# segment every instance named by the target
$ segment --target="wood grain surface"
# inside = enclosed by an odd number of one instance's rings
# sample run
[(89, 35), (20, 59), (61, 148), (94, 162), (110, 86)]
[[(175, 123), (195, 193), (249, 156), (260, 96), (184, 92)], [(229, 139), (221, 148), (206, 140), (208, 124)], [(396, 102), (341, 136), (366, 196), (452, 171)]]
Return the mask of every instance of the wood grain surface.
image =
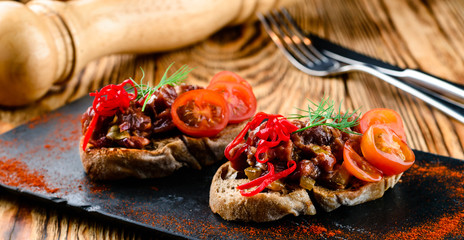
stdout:
[[(65, 84), (57, 86), (38, 102), (24, 108), (0, 108), (0, 132), (5, 132), (29, 120), (79, 98), (107, 84), (120, 82), (130, 77), (139, 80), (144, 69), (147, 79), (154, 83), (158, 81), (169, 64), (175, 62), (174, 68), (187, 64), (194, 68), (187, 81), (194, 84), (205, 85), (216, 72), (223, 70), (235, 71), (251, 83), (258, 99), (258, 110), (286, 115), (297, 112), (296, 108), (306, 108), (309, 99), (317, 102), (324, 96), (329, 96), (338, 103), (342, 102), (342, 108), (347, 111), (359, 108), (363, 112), (376, 107), (392, 108), (402, 114), (409, 144), (412, 148), (464, 160), (464, 124), (457, 122), (421, 101), (372, 76), (361, 73), (353, 73), (324, 78), (308, 76), (290, 64), (269, 38), (259, 23), (224, 29), (207, 39), (195, 45), (173, 51), (146, 55), (113, 55), (96, 60)], [(303, 29), (355, 50), (402, 67), (417, 68), (457, 83), (464, 84), (464, 0), (308, 0), (288, 9)], [(30, 202), (0, 191), (0, 239), (139, 239), (147, 237), (147, 233), (138, 229), (117, 225), (35, 203)]]

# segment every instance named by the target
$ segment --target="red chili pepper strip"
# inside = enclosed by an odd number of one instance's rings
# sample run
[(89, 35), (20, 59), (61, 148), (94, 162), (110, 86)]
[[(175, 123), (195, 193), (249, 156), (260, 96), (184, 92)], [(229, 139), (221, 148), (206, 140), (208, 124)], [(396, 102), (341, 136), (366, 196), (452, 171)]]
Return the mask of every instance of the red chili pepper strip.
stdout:
[[(274, 167), (272, 163), (268, 162), (268, 166), (269, 170), (268, 174), (265, 175), (247, 183), (236, 187), (238, 188), (236, 189), (242, 190), (240, 192), (242, 196), (249, 197), (253, 196), (259, 193), (267, 187), (268, 185), (277, 180), (283, 178), (287, 176), (295, 170), (297, 165), (295, 161), (291, 160), (292, 161), (287, 162), (287, 167), (289, 168), (276, 174), (274, 171)], [(251, 188), (256, 186), (258, 186), (255, 190), (248, 192), (246, 192), (243, 190)]]
[(232, 157), (230, 154), (231, 149), (232, 149), (237, 145), (241, 143), (244, 139), (247, 133), (250, 128), (250, 123), (248, 123), (237, 136), (225, 149), (224, 154), (226, 158), (230, 161), (235, 161), (247, 147), (245, 144), (240, 150), (236, 151), (234, 155)]
[(256, 152), (255, 157), (258, 162), (263, 163), (268, 162), (267, 154), (264, 155), (267, 156), (263, 159), (260, 159), (260, 154), (265, 153), (271, 148), (275, 147), (281, 143), (281, 142), (285, 142), (290, 140), (290, 134), (299, 128), (291, 123), (281, 115), (272, 115), (270, 114), (266, 123), (265, 128), (261, 129), (256, 135), (258, 137), (262, 140), (258, 143)]
[[(299, 128), (291, 123), (281, 115), (267, 114), (262, 112), (258, 112), (255, 116), (244, 128), (232, 142), (226, 147), (225, 152), (225, 157), (230, 161), (234, 161), (238, 159), (241, 153), (243, 153), (246, 148), (246, 145), (236, 152), (232, 157), (229, 151), (239, 144), (243, 142), (246, 135), (250, 129), (254, 129), (258, 127), (267, 119), (266, 125), (261, 129), (257, 132), (255, 136), (261, 139), (258, 143), (257, 149), (257, 153), (255, 155), (257, 161), (263, 163), (267, 162), (267, 158), (262, 159), (264, 160), (259, 159), (260, 154), (267, 152), (271, 148), (276, 146), (282, 142), (288, 141), (290, 138), (290, 134)], [(252, 139), (248, 139), (246, 144), (250, 144)]]
[[(99, 116), (114, 116), (119, 109), (123, 113), (130, 105), (130, 101), (137, 99), (137, 90), (131, 80), (128, 79), (117, 85), (111, 84), (104, 87), (100, 90), (93, 93), (88, 94), (95, 97), (93, 102), (92, 107), (95, 113), (89, 126), (85, 134), (83, 141), (83, 148), (84, 152), (97, 123)], [(134, 93), (128, 93), (124, 87), (127, 84), (131, 84), (134, 90)]]
[(97, 113), (95, 113), (87, 130), (83, 140), (83, 150), (85, 151), (86, 146), (89, 141), (93, 131), (95, 128), (97, 121), (99, 117)]
[[(251, 143), (253, 139), (247, 139), (245, 145), (231, 155), (231, 150), (239, 144), (245, 142), (244, 138), (250, 129), (254, 129), (258, 127), (266, 120), (265, 126), (256, 133), (255, 136), (260, 139), (257, 144), (257, 148), (255, 156), (256, 160), (261, 163), (264, 163), (268, 161), (266, 154), (269, 149), (278, 145), (282, 142), (289, 141), (290, 137), (290, 134), (299, 128), (291, 123), (281, 115), (276, 115), (259, 112), (255, 116), (244, 128), (232, 142), (225, 148), (225, 157), (230, 161), (236, 161)], [(264, 153), (264, 158), (260, 160), (260, 158)]]
[[(273, 164), (268, 162), (267, 164), (268, 166), (268, 173), (265, 175), (255, 179), (247, 183), (237, 186), (237, 189), (239, 189), (242, 195), (246, 194), (250, 194), (254, 195), (262, 191), (268, 184), (266, 185), (262, 184), (267, 180), (270, 179), (275, 173), (274, 167)], [(249, 192), (247, 192), (249, 193), (242, 191), (256, 186), (260, 186), (253, 191)]]
[[(260, 192), (274, 181), (287, 176), (296, 169), (296, 163), (292, 160), (287, 163), (288, 169), (285, 170), (276, 174), (272, 163), (268, 162), (268, 158), (267, 154), (270, 149), (276, 147), (282, 142), (289, 141), (291, 133), (299, 129), (294, 125), (281, 115), (266, 114), (266, 113), (261, 112), (256, 114), (254, 118), (250, 121), (238, 135), (225, 149), (225, 157), (232, 162), (237, 161), (242, 153), (251, 145), (253, 141), (257, 141), (255, 156), (257, 162), (263, 163), (267, 163), (269, 171), (266, 175), (260, 177), (238, 187), (242, 196), (253, 196)], [(249, 138), (245, 140), (246, 135), (249, 131), (258, 128), (261, 124), (266, 124), (256, 132), (254, 139)], [(258, 186), (253, 191), (247, 192), (243, 191), (243, 190)], [(239, 149), (231, 153), (233, 148), (237, 148)], [(239, 144), (243, 144), (243, 146), (238, 147)]]
[[(260, 140), (260, 142), (258, 143), (255, 155), (256, 160), (261, 163), (264, 163), (268, 161), (267, 155), (267, 151), (271, 148), (275, 147), (281, 142), (279, 141), (268, 141)], [(264, 152), (265, 158), (261, 160), (260, 157), (261, 153), (262, 155)]]
[[(247, 124), (237, 136), (226, 148), (224, 153), (226, 158), (230, 161), (234, 161), (239, 157), (241, 153), (243, 153), (247, 146), (245, 145), (232, 156), (230, 154), (230, 150), (232, 149), (239, 144), (244, 141), (246, 135), (250, 129), (253, 129), (257, 127), (266, 119), (267, 116), (268, 115), (262, 112), (258, 112), (255, 116), (251, 121), (247, 123)], [(251, 142), (251, 139), (247, 139), (247, 143)]]

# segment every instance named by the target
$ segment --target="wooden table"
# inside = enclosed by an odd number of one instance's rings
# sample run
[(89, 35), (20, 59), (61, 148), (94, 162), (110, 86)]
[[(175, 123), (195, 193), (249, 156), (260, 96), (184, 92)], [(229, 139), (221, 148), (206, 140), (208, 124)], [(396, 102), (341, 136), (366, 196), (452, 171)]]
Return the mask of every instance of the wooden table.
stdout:
[[(386, 107), (398, 111), (403, 117), (409, 144), (412, 148), (457, 158), (464, 159), (464, 124), (457, 122), (419, 100), (374, 77), (361, 73), (355, 73), (325, 78), (308, 76), (291, 65), (273, 43), (259, 23), (225, 29), (196, 45), (174, 51), (147, 55), (121, 55), (109, 56), (92, 62), (62, 88), (57, 88), (36, 104), (22, 108), (0, 108), (0, 132), (5, 132), (24, 122), (81, 97), (109, 83), (119, 82), (130, 77), (141, 79), (140, 67), (146, 72), (146, 79), (157, 82), (170, 62), (175, 62), (175, 67), (187, 64), (196, 69), (189, 76), (188, 82), (205, 86), (213, 74), (221, 70), (235, 71), (253, 85), (260, 111), (287, 115), (307, 106), (307, 98), (317, 102), (324, 96), (329, 96), (338, 103), (342, 102), (343, 111), (360, 108), (363, 112), (376, 107)], [(303, 29), (310, 31), (345, 46), (403, 67), (416, 68), (464, 85), (464, 1), (454, 0), (387, 0), (331, 0), (309, 0), (300, 5), (289, 9)], [(79, 215), (39, 203), (29, 202), (16, 196), (0, 191), (0, 239), (139, 239), (145, 236), (146, 232), (93, 219), (89, 216)]]

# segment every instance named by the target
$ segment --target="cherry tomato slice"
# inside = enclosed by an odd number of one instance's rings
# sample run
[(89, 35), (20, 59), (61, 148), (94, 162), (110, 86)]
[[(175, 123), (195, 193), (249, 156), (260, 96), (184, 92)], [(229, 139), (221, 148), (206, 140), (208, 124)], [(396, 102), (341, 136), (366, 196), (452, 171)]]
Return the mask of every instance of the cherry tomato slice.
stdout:
[(237, 74), (233, 72), (227, 71), (222, 71), (220, 72), (219, 72), (213, 76), (210, 82), (210, 85), (217, 82), (233, 82), (242, 84), (250, 89), (252, 89), (251, 85), (245, 80)]
[(395, 175), (405, 171), (415, 162), (415, 157), (413, 152), (403, 140), (392, 130), (388, 126), (381, 124), (372, 125), (363, 136), (361, 142), (361, 150), (366, 160), (386, 175)]
[(379, 170), (366, 161), (366, 159), (358, 154), (360, 151), (360, 145), (358, 141), (353, 140), (349, 140), (344, 143), (343, 157), (344, 161), (341, 167), (345, 167), (352, 175), (361, 180), (368, 182), (376, 182), (382, 180), (383, 174)]
[(384, 124), (388, 126), (406, 143), (406, 136), (402, 120), (400, 115), (395, 111), (391, 109), (381, 108), (375, 108), (363, 114), (360, 120), (359, 126), (360, 130), (363, 134), (367, 131), (369, 127), (375, 124)]
[(171, 113), (173, 121), (179, 130), (188, 135), (195, 137), (210, 137), (215, 135), (225, 128), (227, 125), (229, 117), (229, 108), (223, 96), (220, 94), (211, 90), (202, 89), (185, 92), (177, 97), (172, 106)]
[(223, 95), (229, 107), (229, 114), (230, 112), (229, 121), (231, 123), (238, 123), (250, 118), (254, 115), (257, 107), (257, 101), (251, 89), (246, 87), (242, 84), (234, 82), (222, 82), (218, 81), (210, 84), (207, 88)]

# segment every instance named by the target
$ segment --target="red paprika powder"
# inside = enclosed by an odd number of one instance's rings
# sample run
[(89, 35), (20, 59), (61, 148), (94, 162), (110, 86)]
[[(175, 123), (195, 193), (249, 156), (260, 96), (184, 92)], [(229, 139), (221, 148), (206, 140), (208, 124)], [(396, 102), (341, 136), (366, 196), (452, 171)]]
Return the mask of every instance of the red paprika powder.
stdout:
[(47, 184), (43, 175), (42, 175), (36, 171), (31, 171), (26, 164), (13, 158), (14, 159), (9, 159), (3, 156), (0, 160), (0, 183), (13, 187), (17, 187), (24, 188), (31, 190), (37, 189), (46, 191), (48, 193), (55, 193), (60, 189), (56, 188), (50, 188)]

